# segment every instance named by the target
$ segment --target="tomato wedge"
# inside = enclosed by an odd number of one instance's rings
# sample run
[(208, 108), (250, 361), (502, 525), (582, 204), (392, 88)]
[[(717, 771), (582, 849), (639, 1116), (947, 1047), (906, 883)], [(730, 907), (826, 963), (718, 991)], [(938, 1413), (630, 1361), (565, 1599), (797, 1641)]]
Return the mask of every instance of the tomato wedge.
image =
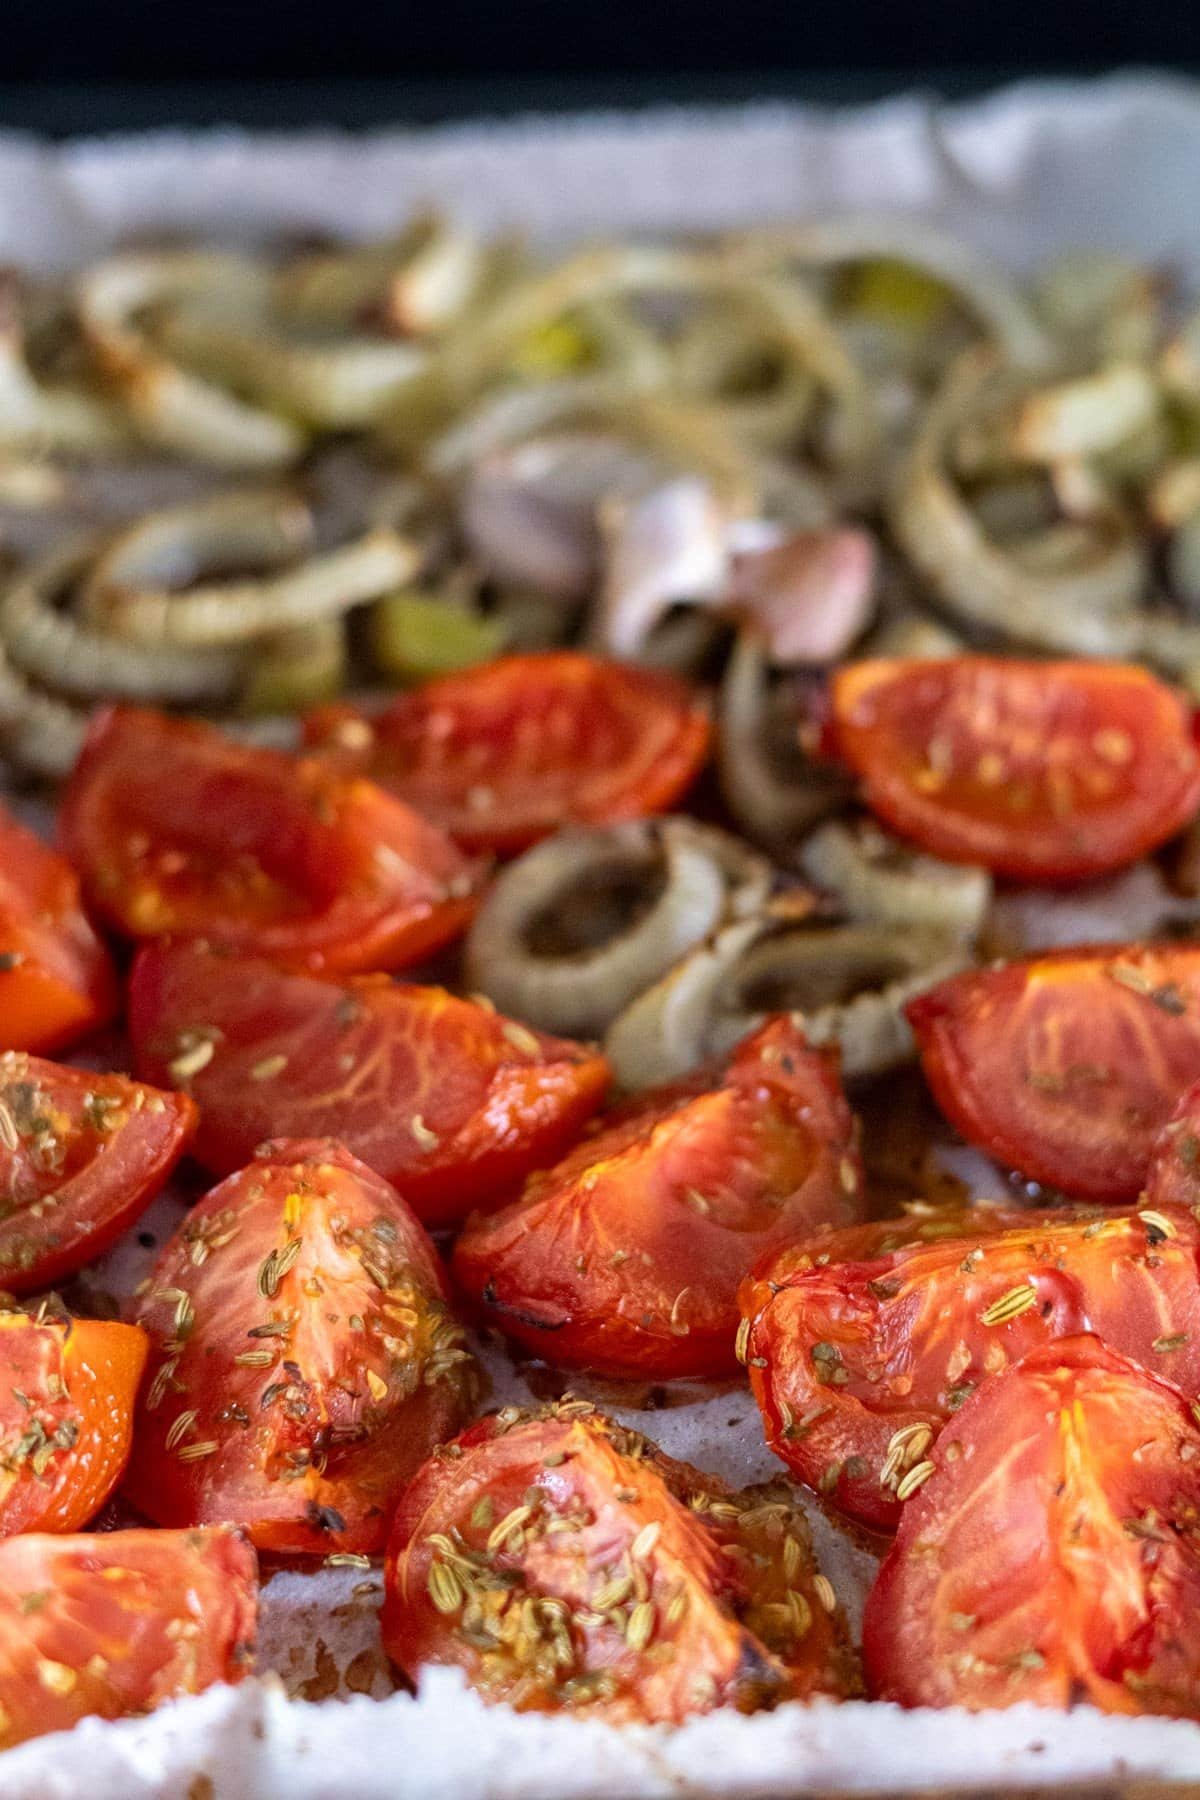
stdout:
[(1024, 1702), (1062, 1708), (1081, 1698), (1107, 1712), (1200, 1715), (1200, 1432), (1190, 1406), (1176, 1390), (1087, 1336), (1042, 1347), (980, 1387), (930, 1453), (926, 1481), (906, 1504), (897, 1537), (869, 1597), (864, 1622), (864, 1655), (870, 1684), (877, 1696), (909, 1706), (1007, 1707)]
[(129, 1021), (138, 1069), (152, 1078), (171, 1079), (207, 1053), (187, 1082), (202, 1111), (195, 1153), (208, 1167), (223, 1175), (247, 1162), (264, 1138), (307, 1134), (335, 1137), (401, 1190), (425, 1223), (439, 1226), (460, 1219), (470, 1207), (502, 1204), (531, 1169), (550, 1163), (572, 1143), (604, 1097), (610, 1071), (597, 1050), (528, 1030), (479, 1003), (454, 997), (441, 988), (394, 984), (382, 976), (337, 983), (279, 970), (265, 961), (226, 957), (196, 943), (141, 950), (130, 983)]
[(1200, 1206), (1200, 1080), (1184, 1094), (1154, 1145), (1146, 1177), (1142, 1202), (1146, 1207), (1157, 1208), (1176, 1206), (1192, 1208)]
[(942, 1111), (969, 1141), (1029, 1177), (1067, 1193), (1106, 1202), (1135, 1198), (1144, 1180), (1154, 1142), (1182, 1092), (1200, 1077), (1200, 944), (1108, 945), (1065, 950), (951, 977), (909, 1002), (906, 1011), (916, 1036), (924, 1073)]
[(186, 1095), (168, 1092), (119, 1076), (69, 1068), (18, 1052), (0, 1054), (0, 1288), (24, 1294), (62, 1279), (105, 1252), (142, 1212), (175, 1168), (196, 1127), (196, 1107)]
[(225, 1530), (178, 1532), (137, 1529), (75, 1536), (22, 1535), (0, 1542), (0, 1749), (41, 1734), (68, 1729), (88, 1715), (106, 1719), (147, 1712), (164, 1701), (201, 1691), (217, 1682), (238, 1682), (251, 1670), (257, 1619), (257, 1575), (255, 1553), (239, 1534)]
[(283, 1554), (382, 1550), (393, 1506), (404, 1482), (441, 1439), (462, 1425), (474, 1394), (474, 1364), (446, 1304), (441, 1268), (429, 1239), (396, 1191), (336, 1143), (295, 1141), (265, 1146), (258, 1160), (205, 1195), (163, 1250), (137, 1312), (154, 1346), (138, 1413), (125, 1492), (147, 1517), (166, 1525), (239, 1524), (258, 1547)]
[(716, 1376), (736, 1370), (737, 1285), (762, 1253), (826, 1222), (847, 1223), (860, 1213), (862, 1177), (851, 1115), (829, 1058), (809, 1048), (791, 1017), (779, 1015), (741, 1042), (721, 1070), (702, 1072), (690, 1083), (645, 1092), (612, 1116), (554, 1167), (531, 1178), (521, 1198), (498, 1213), (470, 1220), (453, 1253), (453, 1274), (492, 1324), (557, 1367), (587, 1367), (612, 1376)]
[(0, 807), (0, 1049), (47, 1051), (63, 1048), (110, 1020), (118, 1008), (118, 987), (109, 954), (82, 912), (79, 878), (68, 862)]
[(867, 804), (892, 828), (944, 859), (982, 864), (999, 874), (1030, 881), (1061, 882), (1094, 875), (1132, 862), (1182, 829), (1200, 808), (1200, 765), (1187, 702), (1142, 668), (1099, 662), (1044, 662), (985, 656), (960, 656), (941, 659), (875, 659), (849, 665), (832, 677), (836, 746), (862, 779)]
[(306, 742), (338, 765), (372, 777), (470, 849), (513, 854), (568, 824), (603, 824), (667, 811), (692, 782), (707, 756), (709, 719), (697, 695), (674, 676), (596, 659), (577, 652), (547, 652), (509, 657), (426, 683), (371, 719), (346, 705), (324, 708), (306, 719)]
[(97, 716), (64, 796), (60, 817), (62, 840), (96, 908), (128, 937), (200, 936), (292, 966), (347, 971), (409, 964), (455, 938), (473, 916), (480, 872), (434, 826), (366, 780), (344, 778), (315, 760), (236, 744), (214, 727), (145, 710), (118, 707)]
[(671, 1723), (727, 1703), (747, 1713), (789, 1698), (857, 1692), (857, 1673), (830, 1584), (818, 1580), (806, 1520), (783, 1486), (736, 1493), (577, 1400), (527, 1415), (511, 1408), (476, 1425), (416, 1474), (399, 1507), (387, 1555), (383, 1634), (388, 1653), (410, 1675), (429, 1663), (457, 1665), (488, 1702), (506, 1701), (520, 1710), (571, 1710), (614, 1722)]
[[(927, 1458), (932, 1442), (982, 1381), (1048, 1340), (1094, 1330), (1106, 1344), (1194, 1395), (1200, 1393), (1200, 1225), (1189, 1208), (1167, 1207), (1115, 1217), (1068, 1211), (1026, 1213), (983, 1208), (909, 1222), (911, 1237), (905, 1247), (871, 1250), (863, 1239), (892, 1244), (905, 1223), (893, 1221), (827, 1236), (767, 1261), (743, 1287), (746, 1362), (770, 1446), (802, 1480), (859, 1523), (880, 1530), (893, 1529), (901, 1515), (905, 1481)], [(920, 1241), (933, 1224), (937, 1236)]]
[(89, 1522), (111, 1494), (127, 1462), (132, 1436), (133, 1408), (149, 1344), (139, 1328), (121, 1324), (69, 1318), (44, 1311), (37, 1318), (13, 1309), (0, 1314), (0, 1537), (24, 1531), (73, 1532)]

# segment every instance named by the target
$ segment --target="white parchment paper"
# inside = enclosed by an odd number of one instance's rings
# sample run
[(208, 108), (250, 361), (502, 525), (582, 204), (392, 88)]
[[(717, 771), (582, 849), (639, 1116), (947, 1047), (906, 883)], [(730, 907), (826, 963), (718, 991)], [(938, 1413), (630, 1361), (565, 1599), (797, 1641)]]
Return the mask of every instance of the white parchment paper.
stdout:
[[(386, 232), (421, 204), (439, 204), (482, 228), (518, 226), (547, 241), (618, 232), (717, 227), (852, 208), (919, 210), (1019, 269), (1068, 248), (1105, 247), (1169, 265), (1191, 283), (1200, 280), (1200, 86), (1132, 75), (1095, 84), (1035, 84), (953, 108), (914, 97), (841, 113), (781, 106), (511, 122), (352, 137), (328, 132), (256, 137), (232, 130), (52, 146), (0, 133), (0, 259), (48, 269), (68, 268), (129, 237), (165, 231), (221, 240), (255, 240), (317, 229), (355, 237)], [(1200, 1725), (1019, 1709), (984, 1716), (900, 1712), (884, 1705), (794, 1706), (750, 1719), (719, 1713), (674, 1732), (612, 1729), (572, 1719), (524, 1717), (481, 1706), (450, 1671), (430, 1671), (418, 1697), (392, 1693), (377, 1634), (378, 1572), (342, 1569), (276, 1577), (264, 1591), (261, 1680), (177, 1703), (144, 1720), (84, 1725), (0, 1756), (3, 1800), (144, 1800), (406, 1796), (406, 1800), (550, 1800), (550, 1796), (766, 1796), (955, 1784), (1009, 1786), (1128, 1775), (1200, 1781)], [(734, 1390), (654, 1413), (624, 1414), (674, 1452), (740, 1482), (775, 1473), (747, 1394)], [(817, 1515), (813, 1525), (823, 1563), (858, 1611), (872, 1562)], [(125, 1288), (153, 1251), (131, 1238), (99, 1278)], [(143, 1224), (158, 1241), (173, 1228), (180, 1202), (160, 1200)], [(490, 1354), (496, 1400), (521, 1395), (506, 1361)]]

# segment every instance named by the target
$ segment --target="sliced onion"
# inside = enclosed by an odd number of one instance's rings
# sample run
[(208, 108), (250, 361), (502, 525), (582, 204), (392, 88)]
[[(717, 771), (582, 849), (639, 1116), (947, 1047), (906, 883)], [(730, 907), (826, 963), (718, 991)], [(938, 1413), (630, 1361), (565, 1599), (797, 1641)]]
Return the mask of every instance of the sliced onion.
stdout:
[(1072, 566), (1049, 573), (1032, 573), (1013, 552), (991, 540), (945, 470), (945, 454), (950, 437), (974, 406), (994, 367), (991, 359), (972, 352), (960, 360), (930, 406), (904, 465), (891, 511), (892, 529), (910, 560), (955, 617), (1035, 648), (1086, 655), (1127, 656), (1136, 650), (1141, 628), (1135, 610), (1146, 580), (1145, 550), (1125, 521), (1116, 516), (1089, 534), (1090, 551)]
[(1147, 507), (1153, 522), (1165, 530), (1173, 530), (1196, 514), (1200, 514), (1200, 455), (1176, 458), (1162, 468), (1151, 485), (1146, 497)]
[(91, 564), (96, 548), (96, 540), (45, 556), (27, 567), (0, 592), (0, 638), (11, 662), (24, 673), (66, 694), (181, 703), (211, 701), (229, 697), (239, 685), (246, 664), (243, 652), (225, 650), (205, 652), (128, 644), (80, 622), (61, 603)]
[(56, 780), (68, 774), (76, 761), (87, 730), (89, 713), (53, 696), (39, 692), (22, 678), (0, 650), (0, 743), (6, 756), (26, 774)]
[(1050, 465), (1063, 458), (1090, 457), (1109, 451), (1156, 420), (1160, 404), (1158, 385), (1144, 366), (1130, 362), (1115, 362), (1084, 376), (1033, 390), (1019, 405), (1012, 429), (1011, 442), (1014, 454), (1021, 461)]
[(705, 482), (686, 476), (661, 487), (629, 506), (614, 503), (607, 511), (607, 564), (593, 631), (596, 646), (618, 657), (635, 658), (672, 606), (681, 602), (712, 603), (724, 589), (729, 569), (727, 546), (729, 516)]
[(942, 933), (914, 928), (901, 935), (889, 927), (860, 924), (826, 926), (772, 916), (737, 921), (691, 952), (615, 1019), (604, 1040), (619, 1085), (630, 1090), (672, 1081), (712, 1057), (723, 1055), (773, 1012), (793, 1012), (812, 1044), (838, 1044), (844, 1073), (849, 1079), (883, 1073), (911, 1058), (914, 1042), (902, 1009), (910, 998), (965, 965), (961, 943)]
[(723, 797), (739, 827), (754, 841), (776, 849), (790, 848), (822, 819), (848, 802), (852, 789), (849, 778), (835, 767), (817, 765), (802, 754), (797, 736), (799, 720), (791, 720), (788, 730), (772, 733), (770, 668), (765, 648), (753, 634), (743, 630), (734, 644), (724, 673), (718, 703), (717, 771)]
[(82, 588), (82, 608), (92, 617), (102, 616), (112, 592), (189, 587), (201, 578), (243, 568), (270, 569), (284, 566), (312, 547), (315, 523), (308, 509), (292, 494), (275, 488), (220, 493), (149, 512), (116, 531), (95, 557)]
[[(760, 860), (739, 846), (735, 852), (723, 835), (684, 819), (634, 822), (590, 831), (566, 830), (532, 849), (499, 874), (466, 940), (466, 966), (469, 982), (505, 1012), (543, 1029), (583, 1036), (599, 1032), (618, 1011), (732, 912), (760, 894), (767, 878)], [(589, 921), (587, 913), (599, 900), (600, 918)]]
[(873, 820), (863, 819), (850, 823), (829, 820), (805, 841), (799, 855), (799, 867), (808, 880), (836, 897), (848, 918), (882, 925), (926, 927), (966, 941), (976, 938), (983, 926), (991, 899), (992, 881), (986, 870), (951, 864), (913, 850), (883, 831)]
[(756, 268), (798, 263), (819, 266), (883, 259), (908, 263), (949, 288), (1015, 364), (1033, 367), (1045, 366), (1053, 359), (1054, 343), (1033, 309), (1003, 272), (963, 241), (947, 235), (919, 217), (861, 213), (790, 225), (770, 226), (729, 239), (728, 255), (738, 263)]
[(245, 259), (204, 252), (148, 252), (114, 256), (91, 267), (80, 280), (77, 299), (80, 322), (109, 385), (119, 397), (138, 436), (201, 461), (242, 468), (276, 467), (294, 461), (303, 450), (304, 438), (294, 424), (272, 413), (244, 403), (165, 358), (135, 321), (146, 308), (214, 294), (230, 305), (239, 297), (251, 308), (263, 305), (269, 278), (266, 269)]
[(111, 454), (129, 446), (133, 437), (118, 411), (101, 396), (80, 387), (43, 384), (35, 379), (25, 359), (18, 306), (15, 296), (0, 287), (0, 445), (72, 455)]
[(239, 645), (271, 633), (302, 627), (340, 616), (365, 601), (375, 599), (412, 579), (422, 562), (422, 552), (417, 544), (383, 528), (278, 575), (195, 587), (181, 593), (165, 588), (130, 589), (118, 586), (92, 592), (89, 607), (119, 637), (140, 644), (197, 648)]

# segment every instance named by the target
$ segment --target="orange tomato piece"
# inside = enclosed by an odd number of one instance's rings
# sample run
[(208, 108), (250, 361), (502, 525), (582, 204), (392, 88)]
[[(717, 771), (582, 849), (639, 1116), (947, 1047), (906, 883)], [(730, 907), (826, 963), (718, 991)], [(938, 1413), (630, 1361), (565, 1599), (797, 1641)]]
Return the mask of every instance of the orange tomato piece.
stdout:
[(108, 952), (93, 930), (82, 909), (79, 879), (69, 863), (0, 807), (0, 1049), (47, 1051), (63, 1048), (108, 1022), (118, 1009), (117, 979)]

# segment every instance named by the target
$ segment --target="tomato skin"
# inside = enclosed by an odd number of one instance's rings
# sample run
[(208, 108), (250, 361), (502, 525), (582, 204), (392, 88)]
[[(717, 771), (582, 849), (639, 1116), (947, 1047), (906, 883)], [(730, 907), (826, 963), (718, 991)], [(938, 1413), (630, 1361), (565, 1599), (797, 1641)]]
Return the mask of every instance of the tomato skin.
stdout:
[(200, 1692), (217, 1682), (237, 1682), (250, 1672), (257, 1621), (257, 1567), (254, 1552), (240, 1534), (226, 1530), (182, 1532), (135, 1529), (61, 1537), (30, 1533), (0, 1541), (0, 1749), (48, 1732), (66, 1730), (88, 1715), (110, 1720), (148, 1711), (166, 1700)]
[(134, 1401), (149, 1347), (144, 1333), (129, 1325), (48, 1315), (43, 1321), (12, 1310), (0, 1314), (0, 1514), (0, 1538), (27, 1531), (74, 1532), (89, 1522), (108, 1499), (125, 1467), (131, 1445)]
[(761, 1254), (825, 1222), (848, 1223), (860, 1214), (862, 1177), (852, 1118), (830, 1058), (809, 1048), (792, 1018), (780, 1015), (743, 1040), (722, 1069), (701, 1072), (689, 1083), (648, 1091), (599, 1123), (558, 1165), (531, 1178), (519, 1200), (491, 1216), (469, 1221), (451, 1261), (455, 1279), (498, 1329), (559, 1367), (585, 1367), (613, 1376), (717, 1376), (736, 1371), (737, 1284)]
[(69, 863), (0, 807), (0, 1048), (46, 1052), (63, 1048), (113, 1019), (118, 1007), (118, 985), (109, 954), (83, 914), (79, 880)]
[(244, 1526), (257, 1548), (290, 1555), (380, 1551), (400, 1488), (436, 1443), (460, 1427), (474, 1397), (474, 1365), (447, 1305), (441, 1264), (424, 1231), (394, 1189), (335, 1142), (299, 1140), (263, 1145), (258, 1160), (211, 1191), (193, 1208), (162, 1252), (136, 1313), (153, 1343), (125, 1487), (132, 1504), (157, 1523), (174, 1526), (226, 1523)]
[(1080, 1697), (1107, 1712), (1200, 1716), (1200, 1433), (1189, 1404), (1176, 1389), (1086, 1336), (1042, 1347), (983, 1384), (929, 1454), (934, 1472), (906, 1503), (899, 1531), (866, 1604), (863, 1640), (868, 1681), (875, 1696), (910, 1706), (1006, 1707), (1024, 1702), (1064, 1708)]
[(944, 859), (982, 864), (1001, 876), (1052, 883), (1075, 880), (1121, 867), (1163, 843), (1188, 823), (1200, 805), (1200, 767), (1188, 705), (1180, 695), (1140, 667), (1097, 662), (1046, 662), (970, 655), (938, 659), (879, 659), (850, 664), (832, 677), (836, 738), (841, 754), (863, 781), (865, 801), (890, 827)]
[(61, 840), (82, 875), (91, 902), (127, 937), (198, 936), (290, 966), (344, 972), (409, 964), (452, 941), (474, 916), (480, 873), (435, 827), (367, 780), (344, 778), (315, 760), (236, 744), (213, 727), (146, 710), (115, 707), (96, 716), (59, 811)]
[(335, 1138), (398, 1187), (424, 1223), (437, 1227), (457, 1221), (472, 1207), (501, 1204), (532, 1169), (550, 1163), (574, 1141), (603, 1098), (609, 1082), (608, 1062), (596, 1049), (530, 1030), (503, 1018), (484, 1004), (457, 998), (441, 988), (399, 984), (374, 976), (339, 983), (281, 970), (261, 960), (230, 958), (196, 943), (143, 948), (135, 962), (129, 989), (129, 1023), (137, 1067), (150, 1078), (168, 1079), (173, 1060), (198, 1026), (216, 1035), (212, 1059), (188, 1081), (202, 1112), (194, 1154), (216, 1174), (232, 1173), (269, 1137), (310, 1134)]
[(51, 1285), (104, 1253), (138, 1217), (175, 1169), (195, 1130), (197, 1113), (190, 1098), (118, 1076), (74, 1069), (15, 1051), (0, 1056), (0, 1288), (22, 1295)]
[[(1192, 1393), (1200, 1393), (1200, 1224), (1189, 1209), (1165, 1206), (1151, 1213), (1099, 1218), (1067, 1209), (1026, 1213), (980, 1208), (835, 1232), (766, 1260), (742, 1289), (749, 1377), (771, 1447), (798, 1477), (861, 1525), (880, 1531), (894, 1529), (904, 1511), (895, 1489), (982, 1381), (1052, 1339), (1093, 1330), (1110, 1347)], [(1030, 1304), (1006, 1318), (1004, 1302), (1021, 1303), (1027, 1290)], [(871, 1249), (904, 1237), (901, 1248)]]
[(1027, 1176), (1069, 1194), (1105, 1202), (1135, 1198), (1144, 1180), (1154, 1142), (1182, 1091), (1200, 1076), (1200, 945), (1165, 944), (1084, 946), (953, 976), (909, 1002), (906, 1012), (915, 1034), (925, 1075), (940, 1108), (968, 1141)]
[(1200, 1206), (1200, 1081), (1196, 1081), (1184, 1094), (1154, 1145), (1146, 1176), (1142, 1202), (1147, 1207), (1177, 1206), (1191, 1208)]
[(696, 777), (708, 751), (709, 718), (695, 694), (675, 676), (600, 660), (572, 650), (515, 655), (432, 681), (396, 699), (384, 713), (369, 719), (350, 706), (330, 706), (311, 714), (305, 722), (306, 743), (341, 767), (372, 776), (470, 850), (514, 854), (568, 824), (607, 824), (668, 810)]
[[(530, 1414), (505, 1413), (478, 1423), (417, 1473), (398, 1509), (388, 1550), (382, 1628), (387, 1653), (410, 1675), (428, 1663), (455, 1663), (487, 1702), (505, 1701), (520, 1710), (576, 1710), (609, 1722), (670, 1723), (725, 1703), (750, 1712), (785, 1698), (857, 1692), (857, 1673), (840, 1614), (828, 1612), (819, 1597), (806, 1523), (781, 1487), (735, 1493), (577, 1400)], [(503, 1623), (510, 1604), (538, 1618), (536, 1641), (523, 1652)], [(564, 1517), (575, 1522), (570, 1532), (547, 1528)], [(796, 1613), (785, 1605), (788, 1588), (800, 1597)]]

